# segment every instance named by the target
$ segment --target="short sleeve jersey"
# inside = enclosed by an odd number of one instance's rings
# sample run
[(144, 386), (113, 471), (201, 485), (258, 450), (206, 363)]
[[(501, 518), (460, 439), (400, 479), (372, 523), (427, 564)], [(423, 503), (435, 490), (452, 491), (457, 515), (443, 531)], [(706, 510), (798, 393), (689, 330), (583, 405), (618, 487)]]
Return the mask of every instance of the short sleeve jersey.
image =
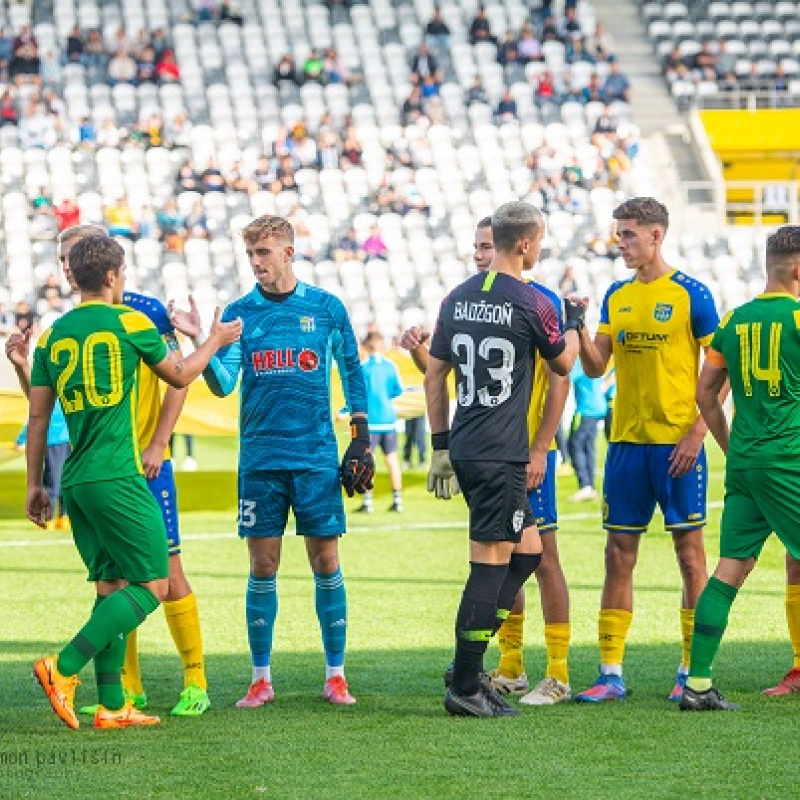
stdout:
[(457, 404), (450, 435), (450, 454), (453, 459), (526, 463), (529, 458), (527, 419), (530, 403), (534, 362), (538, 350), (546, 360), (554, 358), (563, 352), (565, 344), (553, 303), (536, 289), (508, 275), (489, 272), (473, 276), (451, 292), (442, 304), (433, 337), (430, 352), (433, 357), (451, 363), (456, 370)]
[(369, 429), (371, 433), (385, 433), (394, 431), (398, 416), (393, 403), (394, 399), (402, 395), (403, 389), (400, 379), (398, 369), (394, 363), (381, 354), (372, 354), (362, 365), (367, 391)]
[(331, 408), (331, 374), (334, 363), (338, 366), (347, 405), (351, 412), (367, 413), (366, 389), (355, 336), (344, 306), (334, 295), (299, 281), (295, 291), (281, 302), (265, 298), (258, 287), (226, 308), (221, 320), (243, 319), (242, 339), (218, 351), (214, 366), (234, 381), (241, 371), (240, 438), (239, 472), (333, 468), (338, 467), (338, 453)]
[(708, 357), (709, 363), (727, 368), (734, 405), (734, 410), (727, 462), (727, 469), (747, 469), (800, 464), (800, 303), (788, 293), (762, 295), (727, 314), (714, 335)]
[[(147, 448), (152, 440), (156, 430), (162, 406), (161, 385), (155, 374), (142, 363), (140, 370), (138, 386), (137, 435), (140, 452)], [(142, 313), (152, 322), (170, 350), (179, 350), (179, 345), (166, 307), (156, 298), (132, 292), (125, 292), (123, 296), (123, 304)], [(164, 455), (169, 458), (169, 447)]]
[[(537, 351), (534, 361), (533, 382), (532, 392), (528, 415), (529, 447), (533, 444), (544, 415), (544, 408), (549, 388), (549, 382), (548, 375), (542, 364), (541, 354)], [(530, 284), (552, 302), (558, 318), (559, 328), (563, 331), (563, 325), (561, 308), (562, 304), (558, 296), (545, 286), (532, 280)], [(556, 449), (555, 439), (550, 444), (550, 450)]]
[(46, 386), (55, 390), (66, 418), (72, 449), (64, 468), (62, 483), (64, 487), (131, 476), (142, 472), (136, 433), (138, 373), (141, 360), (149, 366), (159, 363), (167, 356), (167, 348), (153, 323), (141, 313), (121, 305), (114, 306), (98, 302), (88, 302), (80, 305), (59, 319), (40, 338), (34, 356), (31, 380), (32, 386)]
[(688, 432), (698, 415), (695, 399), (700, 348), (709, 344), (719, 320), (713, 298), (705, 285), (677, 270), (648, 283), (633, 279), (612, 284), (603, 301), (598, 332), (610, 336), (617, 378), (617, 387), (611, 441), (645, 444), (675, 444)]

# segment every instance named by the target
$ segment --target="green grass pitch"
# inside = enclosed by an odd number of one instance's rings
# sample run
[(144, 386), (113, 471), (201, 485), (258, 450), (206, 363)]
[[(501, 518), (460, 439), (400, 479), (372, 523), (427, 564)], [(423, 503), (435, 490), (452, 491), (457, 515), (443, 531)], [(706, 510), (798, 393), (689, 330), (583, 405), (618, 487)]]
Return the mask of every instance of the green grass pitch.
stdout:
[[(683, 714), (666, 701), (679, 657), (679, 579), (670, 541), (658, 518), (643, 542), (635, 579), (635, 613), (626, 656), (626, 677), (632, 694), (626, 701), (591, 707), (570, 703), (550, 708), (526, 708), (519, 719), (475, 720), (450, 718), (443, 710), (442, 672), (452, 654), (453, 621), (468, 563), (463, 500), (440, 503), (426, 496), (422, 471), (406, 473), (406, 514), (391, 516), (385, 475), (379, 475), (375, 515), (350, 517), (351, 532), (340, 546), (350, 602), (348, 677), (358, 705), (337, 709), (322, 702), (323, 661), (313, 603), (313, 585), (300, 540), (288, 538), (279, 580), (280, 608), (273, 659), (276, 703), (254, 711), (233, 708), (250, 680), (243, 605), (247, 566), (245, 545), (233, 536), (235, 484), (233, 444), (201, 441), (200, 462), (227, 471), (180, 474), (184, 565), (200, 602), (213, 709), (202, 719), (172, 719), (166, 716), (180, 689), (180, 665), (160, 611), (140, 631), (144, 679), (152, 709), (164, 719), (158, 728), (129, 731), (69, 730), (55, 718), (29, 671), (36, 657), (55, 652), (82, 622), (93, 601), (78, 558), (65, 532), (40, 532), (21, 518), (23, 474), (6, 466), (0, 477), (0, 797), (93, 798), (466, 798), (672, 798), (679, 797), (780, 798), (798, 796), (795, 741), (800, 698), (766, 699), (759, 692), (782, 676), (792, 661), (783, 611), (784, 573), (782, 549), (773, 540), (735, 603), (715, 671), (718, 687), (744, 709), (730, 714)], [(560, 479), (561, 549), (572, 601), (571, 683), (576, 692), (593, 682), (597, 667), (596, 623), (603, 572), (603, 538), (596, 506), (569, 503), (575, 479)], [(525, 631), (527, 672), (534, 682), (542, 676), (544, 657), (538, 595), (532, 586)], [(709, 565), (714, 566), (722, 489), (722, 458), (712, 453)], [(83, 671), (79, 702), (94, 700), (92, 668)], [(498, 652), (492, 644), (486, 664), (493, 667)]]

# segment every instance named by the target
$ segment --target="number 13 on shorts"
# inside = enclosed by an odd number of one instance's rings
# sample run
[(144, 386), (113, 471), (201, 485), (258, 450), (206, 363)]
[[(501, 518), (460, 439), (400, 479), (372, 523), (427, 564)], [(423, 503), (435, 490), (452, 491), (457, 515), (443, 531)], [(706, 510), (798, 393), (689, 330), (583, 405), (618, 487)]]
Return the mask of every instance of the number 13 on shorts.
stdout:
[(257, 522), (255, 507), (256, 509), (256, 501), (240, 499), (238, 512), (237, 523), (239, 527), (252, 528)]

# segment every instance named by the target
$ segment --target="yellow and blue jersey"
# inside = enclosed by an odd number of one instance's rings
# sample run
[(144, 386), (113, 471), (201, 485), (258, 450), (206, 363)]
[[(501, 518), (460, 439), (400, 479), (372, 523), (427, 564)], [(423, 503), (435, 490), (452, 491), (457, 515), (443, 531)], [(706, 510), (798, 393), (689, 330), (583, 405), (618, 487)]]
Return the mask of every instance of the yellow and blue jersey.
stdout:
[[(155, 433), (161, 409), (162, 401), (160, 382), (156, 376), (146, 365), (142, 364), (139, 371), (138, 385), (137, 438), (140, 452), (148, 447)], [(144, 314), (152, 322), (170, 350), (179, 350), (174, 328), (165, 305), (155, 298), (132, 292), (125, 292), (123, 296), (123, 304)], [(164, 459), (170, 458), (169, 447), (164, 452)]]
[[(532, 446), (543, 417), (545, 403), (549, 387), (549, 381), (541, 354), (537, 351), (534, 358), (533, 383), (527, 418), (529, 441), (529, 446)], [(563, 334), (562, 304), (560, 298), (555, 293), (545, 286), (535, 281), (529, 281), (530, 284), (551, 301), (555, 309), (558, 320), (559, 327)], [(556, 450), (555, 439), (550, 444), (550, 450)]]
[(367, 396), (356, 339), (344, 306), (336, 296), (300, 281), (290, 295), (267, 295), (257, 286), (248, 294), (226, 307), (221, 320), (243, 319), (243, 332), (240, 340), (220, 350), (204, 373), (211, 392), (221, 397), (232, 392), (241, 373), (239, 469), (241, 473), (275, 470), (334, 469), (338, 467), (338, 452), (331, 411), (330, 376), (334, 360), (338, 366), (347, 406), (354, 413), (367, 413)]
[(603, 300), (598, 332), (610, 336), (617, 377), (617, 389), (611, 441), (644, 444), (675, 444), (688, 432), (698, 415), (695, 398), (699, 367), (700, 348), (708, 345), (720, 320), (711, 293), (704, 284), (675, 269), (654, 281), (645, 283), (635, 278), (613, 284)]

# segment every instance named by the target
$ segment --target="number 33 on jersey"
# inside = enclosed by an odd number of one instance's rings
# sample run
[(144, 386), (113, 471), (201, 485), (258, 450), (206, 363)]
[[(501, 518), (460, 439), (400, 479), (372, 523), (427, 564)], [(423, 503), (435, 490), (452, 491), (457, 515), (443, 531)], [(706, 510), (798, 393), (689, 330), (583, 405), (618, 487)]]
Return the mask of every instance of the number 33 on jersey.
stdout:
[(454, 366), (457, 384), (457, 407), (450, 434), (450, 456), (458, 460), (487, 460), (526, 463), (528, 459), (527, 413), (531, 394), (534, 358), (538, 350), (546, 360), (557, 357), (565, 347), (558, 320), (558, 313), (551, 300), (533, 287), (505, 274), (491, 272), (475, 275), (455, 289), (443, 302), (431, 344), (431, 355)]

